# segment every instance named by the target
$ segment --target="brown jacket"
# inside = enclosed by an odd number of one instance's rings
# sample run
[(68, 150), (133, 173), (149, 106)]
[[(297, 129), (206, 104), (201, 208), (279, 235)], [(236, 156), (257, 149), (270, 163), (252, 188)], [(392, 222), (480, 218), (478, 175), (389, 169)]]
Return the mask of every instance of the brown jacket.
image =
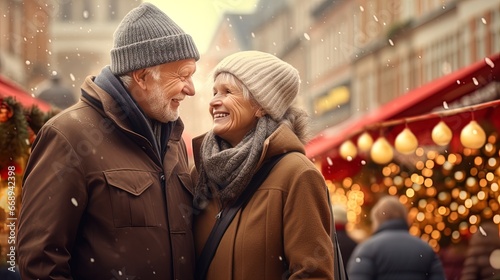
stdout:
[[(327, 193), (324, 179), (321, 174), (304, 154), (303, 146), (290, 129), (283, 125), (264, 143), (263, 159), (288, 151), (294, 151), (281, 159), (242, 211), (238, 212), (223, 237), (207, 274), (207, 280), (282, 279), (288, 265), (292, 272), (289, 279), (333, 279), (333, 253), (330, 235), (330, 214), (327, 202)], [(215, 216), (220, 210), (217, 198), (211, 200), (207, 208), (195, 216), (195, 241), (198, 257), (215, 222)], [(199, 139), (195, 139), (194, 146), (199, 146)]]
[(470, 240), (460, 279), (463, 280), (487, 280), (500, 279), (500, 269), (497, 267), (493, 267), (493, 263), (499, 264), (498, 253), (500, 250), (500, 244), (499, 225), (492, 222), (485, 222), (477, 232), (473, 234)]
[(26, 169), (23, 191), (18, 240), (19, 266), (23, 279), (146, 279), (192, 279), (194, 267), (194, 249), (191, 219), (192, 192), (186, 148), (181, 136), (184, 124), (178, 119), (171, 133), (166, 154), (162, 160), (153, 150), (151, 145), (145, 138), (132, 131), (126, 119), (116, 111), (117, 106), (114, 100), (94, 83), (91, 78), (87, 78), (82, 87), (92, 99), (83, 97), (77, 104), (48, 121), (39, 133)]

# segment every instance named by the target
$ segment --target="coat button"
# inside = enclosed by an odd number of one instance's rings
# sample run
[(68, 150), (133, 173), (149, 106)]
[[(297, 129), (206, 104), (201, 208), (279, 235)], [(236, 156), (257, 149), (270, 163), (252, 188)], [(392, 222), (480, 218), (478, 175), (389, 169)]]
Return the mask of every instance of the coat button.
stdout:
[(165, 176), (163, 173), (160, 177), (161, 182), (162, 181), (165, 181)]

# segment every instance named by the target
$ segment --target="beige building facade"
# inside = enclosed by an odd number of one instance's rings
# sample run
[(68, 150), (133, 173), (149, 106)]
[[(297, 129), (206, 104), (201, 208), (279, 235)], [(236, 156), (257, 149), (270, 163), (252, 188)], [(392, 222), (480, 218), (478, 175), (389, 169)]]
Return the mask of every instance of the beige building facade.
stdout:
[[(302, 78), (300, 102), (309, 112), (314, 122), (313, 130), (316, 134), (337, 132), (342, 123), (352, 121), (413, 89), (500, 51), (500, 1), (462, 0), (430, 0), (414, 1), (392, 0), (345, 0), (341, 1), (325, 0), (302, 1), (298, 0), (260, 0), (255, 12), (261, 14), (266, 10), (273, 9), (272, 14), (259, 19), (248, 32), (252, 39), (247, 44), (239, 44), (240, 49), (256, 49), (272, 53), (292, 64), (299, 69)], [(255, 20), (257, 15), (243, 15), (242, 23), (232, 22), (231, 28), (238, 32), (236, 25)]]

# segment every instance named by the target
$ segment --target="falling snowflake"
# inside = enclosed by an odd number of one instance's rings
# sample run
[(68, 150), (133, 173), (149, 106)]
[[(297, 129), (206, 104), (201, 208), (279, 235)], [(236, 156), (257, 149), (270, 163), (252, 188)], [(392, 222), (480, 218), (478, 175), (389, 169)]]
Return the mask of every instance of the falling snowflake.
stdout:
[(333, 164), (333, 162), (331, 158), (329, 157), (327, 157), (327, 159), (328, 165), (332, 166)]
[(111, 273), (114, 277), (109, 280), (132, 280), (136, 277), (134, 276), (126, 275), (126, 269), (124, 268), (120, 269), (122, 270), (115, 271), (117, 270), (112, 270)]
[(475, 77), (471, 78), (473, 79), (473, 82), (476, 86), (480, 84), (479, 83), (478, 81)]
[(445, 109), (449, 109), (448, 103), (445, 101), (443, 101), (443, 108)]
[(490, 66), (492, 68), (496, 67), (495, 66), (495, 65), (491, 59), (487, 57), (485, 59), (486, 64)]
[(480, 233), (484, 236), (487, 236), (487, 234), (484, 229), (480, 226), (479, 229)]

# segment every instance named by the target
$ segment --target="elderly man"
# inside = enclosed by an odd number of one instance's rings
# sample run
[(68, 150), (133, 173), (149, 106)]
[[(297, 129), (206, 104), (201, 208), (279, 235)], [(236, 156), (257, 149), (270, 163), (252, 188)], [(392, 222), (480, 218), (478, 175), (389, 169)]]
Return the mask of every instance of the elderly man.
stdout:
[(82, 95), (80, 101), (47, 122), (38, 134), (25, 172), (18, 238), (19, 269), (24, 279), (193, 279), (194, 253), (190, 213), (192, 198), (186, 147), (181, 137), (183, 125), (179, 117), (178, 107), (184, 98), (195, 94), (192, 80), (199, 54), (191, 36), (187, 34), (163, 12), (150, 3), (144, 3), (128, 13), (115, 31), (110, 66), (104, 68), (99, 75), (87, 77), (81, 88)]

